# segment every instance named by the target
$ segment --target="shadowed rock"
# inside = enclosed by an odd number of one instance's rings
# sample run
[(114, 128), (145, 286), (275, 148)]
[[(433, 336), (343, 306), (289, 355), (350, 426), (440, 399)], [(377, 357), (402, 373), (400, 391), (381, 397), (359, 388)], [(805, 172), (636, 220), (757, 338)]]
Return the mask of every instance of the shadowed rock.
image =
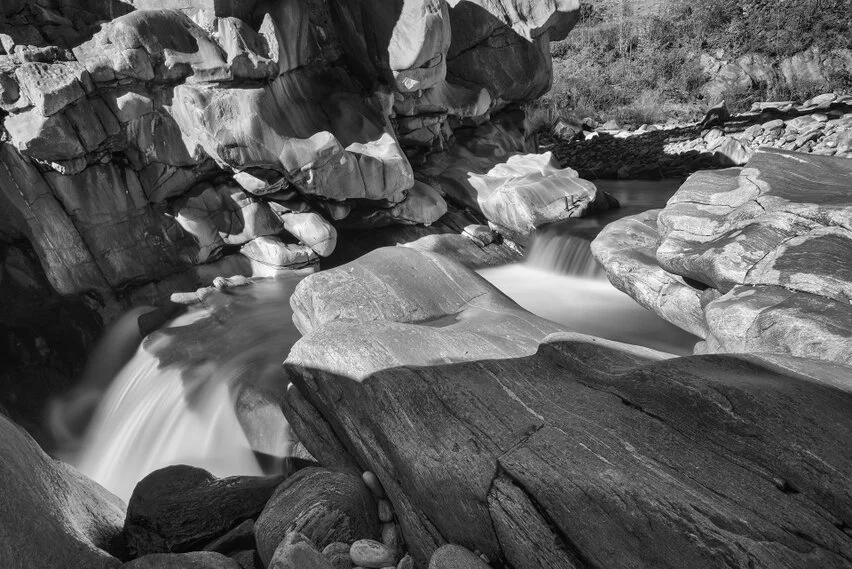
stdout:
[(122, 564), (114, 555), (123, 555), (120, 537), (125, 506), (122, 501), (69, 466), (47, 456), (23, 430), (0, 414), (0, 518), (0, 566), (18, 569), (33, 569), (47, 567), (66, 567), (70, 569), (114, 569)]

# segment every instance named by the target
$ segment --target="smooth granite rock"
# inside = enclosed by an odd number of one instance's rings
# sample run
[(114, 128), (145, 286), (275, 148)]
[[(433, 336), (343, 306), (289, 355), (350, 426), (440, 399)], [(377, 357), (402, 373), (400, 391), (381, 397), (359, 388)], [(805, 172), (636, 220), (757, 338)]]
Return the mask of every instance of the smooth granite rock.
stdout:
[(0, 566), (17, 569), (34, 569), (48, 567), (66, 567), (70, 569), (115, 569), (122, 563), (113, 555), (123, 555), (120, 537), (125, 507), (122, 501), (66, 464), (48, 457), (25, 431), (0, 414)]
[(852, 314), (848, 305), (852, 297), (852, 197), (848, 191), (852, 180), (852, 163), (845, 159), (774, 150), (760, 150), (741, 169), (699, 172), (689, 178), (661, 211), (622, 219), (610, 224), (592, 245), (595, 256), (605, 267), (612, 283), (669, 321), (707, 340), (699, 352), (775, 352), (852, 364), (849, 346), (852, 335)]

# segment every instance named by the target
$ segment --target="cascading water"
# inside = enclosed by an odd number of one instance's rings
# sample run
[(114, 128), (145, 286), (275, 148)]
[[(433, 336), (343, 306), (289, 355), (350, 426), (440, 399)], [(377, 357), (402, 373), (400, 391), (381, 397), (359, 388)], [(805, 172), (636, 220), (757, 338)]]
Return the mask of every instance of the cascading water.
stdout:
[(479, 270), (481, 275), (527, 310), (564, 325), (575, 331), (682, 355), (691, 354), (693, 346), (699, 339), (668, 323), (640, 306), (630, 297), (614, 288), (607, 280), (604, 271), (591, 255), (590, 241), (605, 224), (618, 217), (664, 205), (680, 184), (679, 180), (656, 182), (641, 182), (625, 181), (596, 183), (598, 187), (619, 199), (623, 208), (596, 217), (562, 222), (542, 229), (534, 236), (524, 263)]
[[(305, 273), (244, 287), (215, 292), (164, 328), (149, 336), (117, 375), (102, 398), (81, 442), (73, 440), (62, 457), (115, 493), (128, 500), (136, 483), (147, 474), (166, 465), (181, 463), (203, 467), (218, 476), (265, 473), (257, 457), (286, 455), (290, 446), (289, 430), (278, 405), (264, 405), (264, 394), (281, 388), (280, 365), (300, 335), (293, 324), (289, 298)], [(679, 182), (598, 184), (622, 201), (623, 209), (594, 218), (567, 221), (544, 229), (535, 236), (525, 263), (480, 270), (481, 274), (527, 310), (581, 332), (679, 354), (688, 354), (697, 339), (638, 306), (631, 298), (612, 287), (590, 253), (589, 240), (612, 218), (663, 205)], [(77, 400), (65, 400), (52, 418), (56, 431), (70, 435), (82, 415), (103, 393), (105, 380), (139, 341), (138, 328), (131, 325), (139, 313), (132, 313), (113, 329), (113, 338), (93, 353), (92, 380), (85, 382)]]
[(300, 336), (293, 323), (289, 297), (303, 275), (213, 293), (205, 298), (201, 306), (194, 307), (148, 338), (115, 378), (100, 403), (78, 448), (65, 458), (83, 472), (122, 498), (129, 499), (135, 484), (148, 473), (169, 464), (188, 464), (204, 468), (218, 476), (263, 474), (256, 450), (284, 457), (289, 449), (289, 432), (282, 416), (270, 422), (268, 413), (264, 416), (266, 432), (260, 433), (250, 443), (242, 419), (251, 424), (251, 417), (238, 417), (239, 397), (248, 388), (260, 393), (278, 381), (281, 363)]

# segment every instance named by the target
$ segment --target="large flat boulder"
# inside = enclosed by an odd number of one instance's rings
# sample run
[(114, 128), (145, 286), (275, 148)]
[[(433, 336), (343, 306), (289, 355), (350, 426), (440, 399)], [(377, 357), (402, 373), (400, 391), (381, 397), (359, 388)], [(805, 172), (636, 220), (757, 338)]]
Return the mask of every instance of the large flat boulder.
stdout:
[[(361, 468), (376, 473), (393, 505), (409, 551), (422, 564), (444, 543), (455, 543), (518, 567), (844, 567), (852, 560), (852, 538), (844, 529), (852, 518), (852, 495), (849, 491), (852, 386), (845, 366), (781, 356), (708, 355), (676, 358), (646, 349), (563, 331), (543, 338), (531, 315), (521, 329), (489, 321), (477, 307), (497, 301), (475, 275), (427, 253), (404, 253), (384, 248), (350, 264), (306, 279), (293, 299), (297, 320), (308, 324), (284, 365), (292, 386), (284, 412), (297, 407), (301, 417), (313, 416), (313, 425), (293, 424), (306, 446), (318, 458), (345, 450)], [(413, 302), (405, 292), (421, 281), (432, 284), (432, 293)], [(514, 350), (492, 341), (503, 329)], [(424, 269), (430, 264), (441, 266), (445, 275)], [(524, 317), (503, 306), (509, 320)], [(466, 336), (454, 335), (465, 326)]]
[(593, 253), (604, 266), (612, 283), (669, 321), (708, 340), (698, 348), (708, 352), (774, 352), (851, 363), (849, 347), (852, 319), (849, 303), (852, 298), (852, 233), (849, 228), (852, 217), (852, 198), (848, 192), (852, 179), (852, 166), (847, 160), (776, 150), (760, 150), (743, 167), (692, 175), (661, 211), (623, 218), (609, 225), (593, 243)]
[(122, 501), (69, 466), (47, 456), (29, 435), (0, 413), (0, 530), (0, 566), (18, 569), (33, 569), (47, 567), (66, 567), (70, 569), (114, 569), (122, 564), (114, 555), (121, 555), (120, 537), (125, 507)]

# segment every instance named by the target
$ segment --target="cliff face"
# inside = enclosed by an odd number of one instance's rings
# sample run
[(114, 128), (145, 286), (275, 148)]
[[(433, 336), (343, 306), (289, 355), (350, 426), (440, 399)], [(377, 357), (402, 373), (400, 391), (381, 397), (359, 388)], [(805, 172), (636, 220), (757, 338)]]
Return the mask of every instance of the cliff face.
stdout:
[[(0, 18), (0, 117), (3, 123), (0, 162), (0, 237), (5, 241), (28, 239), (37, 251), (49, 281), (60, 294), (93, 292), (105, 303), (119, 290), (133, 302), (151, 302), (176, 289), (193, 289), (222, 274), (271, 275), (282, 269), (309, 266), (335, 249), (337, 225), (379, 225), (391, 223), (434, 223), (446, 210), (441, 182), (416, 182), (413, 166), (446, 149), (458, 131), (472, 132), (507, 105), (540, 96), (551, 84), (549, 40), (564, 37), (576, 21), (577, 2), (398, 0), (297, 0), (149, 2), (39, 0), (32, 3), (4, 2)], [(511, 142), (491, 149), (482, 170), (524, 147), (512, 125), (501, 127)]]

